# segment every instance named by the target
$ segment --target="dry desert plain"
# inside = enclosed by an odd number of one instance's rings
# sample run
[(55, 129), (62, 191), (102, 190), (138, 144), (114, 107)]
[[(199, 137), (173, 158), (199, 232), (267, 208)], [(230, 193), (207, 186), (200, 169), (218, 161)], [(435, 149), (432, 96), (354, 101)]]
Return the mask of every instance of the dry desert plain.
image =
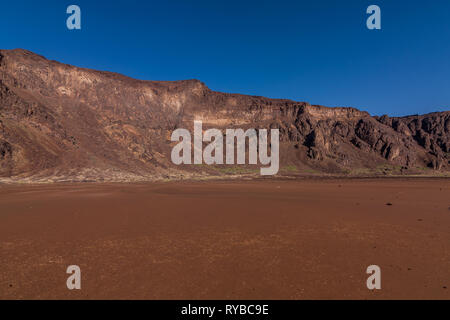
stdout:
[[(0, 299), (422, 299), (450, 299), (450, 179), (400, 178), (396, 179), (327, 179), (181, 182), (142, 184), (94, 184), (0, 185)], [(373, 264), (380, 266), (382, 289), (371, 291), (366, 288), (366, 268)], [(66, 267), (77, 264), (81, 268), (82, 290), (67, 290)]]

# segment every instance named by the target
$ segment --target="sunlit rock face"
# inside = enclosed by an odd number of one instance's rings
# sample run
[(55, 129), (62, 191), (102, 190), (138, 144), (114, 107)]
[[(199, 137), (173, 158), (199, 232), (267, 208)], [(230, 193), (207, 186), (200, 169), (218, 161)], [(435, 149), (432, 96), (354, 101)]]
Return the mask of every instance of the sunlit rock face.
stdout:
[(215, 92), (197, 80), (165, 82), (136, 80), (119, 74), (79, 68), (53, 61), (25, 50), (0, 50), (0, 177), (23, 181), (130, 181), (222, 175), (227, 171), (203, 166), (176, 166), (171, 162), (170, 153), (174, 143), (170, 141), (171, 132), (177, 128), (192, 129), (194, 120), (202, 120), (204, 129), (247, 128), (263, 129), (278, 128), (280, 132), (280, 175), (284, 167), (295, 168), (294, 173), (311, 172), (327, 174), (386, 174), (386, 170), (393, 173), (415, 173), (427, 170), (445, 172), (449, 170), (450, 148), (450, 111), (401, 118), (375, 117), (354, 108), (331, 108), (293, 101)]

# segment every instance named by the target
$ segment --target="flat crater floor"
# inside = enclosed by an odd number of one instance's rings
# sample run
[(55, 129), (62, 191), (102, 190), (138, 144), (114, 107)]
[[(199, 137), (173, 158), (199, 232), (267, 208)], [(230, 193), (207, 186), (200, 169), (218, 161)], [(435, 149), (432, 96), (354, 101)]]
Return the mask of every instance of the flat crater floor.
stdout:
[[(147, 184), (61, 184), (32, 186), (0, 185), (0, 299), (393, 299), (450, 299), (450, 179), (410, 179), (313, 179), (290, 181), (262, 180), (238, 182), (182, 182)], [(66, 270), (69, 265), (78, 265), (81, 269), (81, 290), (68, 291)], [(381, 269), (381, 290), (368, 291), (366, 268), (377, 264)]]

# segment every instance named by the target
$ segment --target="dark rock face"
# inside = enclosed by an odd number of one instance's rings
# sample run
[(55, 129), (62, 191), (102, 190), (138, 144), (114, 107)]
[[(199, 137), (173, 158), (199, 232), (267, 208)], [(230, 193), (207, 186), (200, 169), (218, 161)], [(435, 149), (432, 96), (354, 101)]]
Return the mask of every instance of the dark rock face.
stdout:
[(173, 144), (170, 140), (171, 131), (179, 127), (191, 129), (195, 119), (202, 120), (204, 128), (280, 128), (280, 166), (295, 166), (300, 171), (310, 169), (326, 173), (352, 173), (356, 168), (368, 174), (377, 174), (379, 166), (397, 168), (403, 173), (413, 172), (425, 168), (444, 171), (449, 171), (450, 147), (450, 111), (401, 118), (375, 117), (353, 108), (330, 108), (286, 100), (213, 92), (198, 80), (168, 82), (135, 80), (118, 74), (78, 68), (52, 61), (25, 50), (0, 50), (0, 176), (33, 180), (109, 180), (126, 181), (173, 177), (189, 177), (193, 175), (218, 175), (213, 169), (190, 166), (179, 167), (171, 164), (170, 153)]
[(379, 119), (380, 122), (393, 128), (395, 131), (412, 138), (419, 146), (425, 149), (430, 156), (428, 166), (438, 170), (448, 166), (450, 145), (450, 112), (441, 112), (439, 113), (434, 113), (418, 116), (412, 116), (397, 118), (391, 118), (384, 116)]

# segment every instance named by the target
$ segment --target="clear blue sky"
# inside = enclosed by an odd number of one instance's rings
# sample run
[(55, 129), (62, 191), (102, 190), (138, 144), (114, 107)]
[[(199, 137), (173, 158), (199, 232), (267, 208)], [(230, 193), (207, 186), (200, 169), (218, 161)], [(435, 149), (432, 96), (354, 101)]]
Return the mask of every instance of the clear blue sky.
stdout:
[[(450, 110), (450, 0), (417, 1), (413, 0), (326, 0), (302, 1), (188, 0), (184, 1), (160, 0), (156, 1), (132, 0), (97, 1), (93, 0), (31, 0), (15, 0), (2, 4), (0, 12), (0, 49), (24, 48), (42, 54), (48, 58), (79, 66), (122, 73), (135, 78), (150, 80), (164, 80), (199, 79), (212, 89), (218, 91), (285, 98), (330, 106), (351, 106), (366, 110), (373, 114), (401, 115)], [(80, 5), (82, 13), (82, 31), (69, 31), (66, 27), (66, 7), (71, 4)], [(371, 4), (380, 5), (382, 17), (382, 30), (371, 31), (366, 28), (366, 8)]]

